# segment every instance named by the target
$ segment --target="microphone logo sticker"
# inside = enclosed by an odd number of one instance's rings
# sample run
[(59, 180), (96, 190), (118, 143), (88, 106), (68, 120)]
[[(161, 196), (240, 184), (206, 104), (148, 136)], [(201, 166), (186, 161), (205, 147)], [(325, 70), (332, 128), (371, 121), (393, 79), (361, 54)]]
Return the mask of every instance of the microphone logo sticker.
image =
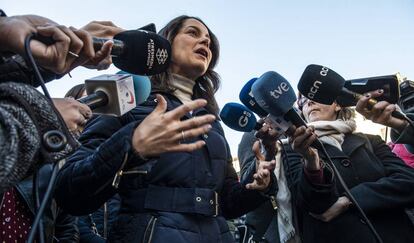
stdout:
[(156, 57), (158, 62), (158, 64), (164, 64), (168, 58), (168, 53), (166, 49), (158, 49), (156, 53)]
[(322, 76), (326, 76), (329, 70), (327, 67), (322, 67), (322, 68), (320, 72), (321, 77)]
[(246, 127), (252, 114), (246, 111), (243, 111), (243, 113), (241, 117), (239, 119), (238, 123), (240, 127)]
[(313, 83), (313, 85), (310, 90), (310, 91), (307, 95), (307, 96), (309, 99), (313, 99), (315, 95), (318, 91), (320, 87), (319, 86), (321, 83), (322, 85), (322, 82), (317, 80)]
[(154, 43), (153, 39), (150, 39), (147, 45), (148, 52), (147, 59), (147, 65), (148, 69), (152, 69), (154, 62), (155, 50)]
[(127, 95), (125, 96), (130, 98), (129, 101), (126, 102), (129, 104), (134, 104), (135, 102), (133, 93), (129, 90), (128, 90), (126, 94)]
[(276, 99), (277, 99), (284, 93), (282, 92), (287, 92), (289, 89), (289, 85), (287, 83), (283, 82), (278, 86), (277, 87), (277, 88), (271, 91), (270, 90), (270, 95)]

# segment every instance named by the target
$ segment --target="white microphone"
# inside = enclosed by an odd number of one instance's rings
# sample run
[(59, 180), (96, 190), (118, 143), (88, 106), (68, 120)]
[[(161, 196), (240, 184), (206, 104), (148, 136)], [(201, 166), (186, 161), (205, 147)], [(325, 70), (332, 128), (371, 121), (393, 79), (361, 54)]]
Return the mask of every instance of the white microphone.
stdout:
[[(121, 116), (137, 106), (136, 98), (136, 93), (142, 91), (137, 87), (134, 86), (134, 81), (132, 75), (128, 74), (106, 74), (85, 80), (86, 91), (88, 96), (79, 99), (78, 101), (87, 105), (92, 109), (94, 113), (117, 116)], [(145, 100), (150, 95), (146, 94)]]

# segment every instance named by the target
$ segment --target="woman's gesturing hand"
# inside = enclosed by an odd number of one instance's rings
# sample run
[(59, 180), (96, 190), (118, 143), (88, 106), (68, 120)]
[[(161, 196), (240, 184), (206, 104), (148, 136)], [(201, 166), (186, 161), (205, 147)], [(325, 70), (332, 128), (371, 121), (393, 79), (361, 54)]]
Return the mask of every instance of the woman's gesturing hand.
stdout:
[(153, 112), (149, 114), (135, 130), (132, 139), (134, 149), (143, 157), (150, 157), (157, 156), (166, 152), (176, 152), (180, 151), (189, 152), (200, 148), (206, 144), (202, 139), (191, 143), (185, 143), (186, 139), (198, 137), (199, 135), (207, 133), (211, 128), (210, 124), (216, 119), (214, 115), (204, 115), (181, 121), (180, 118), (191, 111), (205, 106), (208, 102), (203, 99), (198, 99), (184, 104), (171, 111), (166, 112), (167, 106), (167, 102), (161, 95), (157, 95), (157, 99), (158, 103)]
[(267, 189), (271, 182), (271, 174), (274, 170), (276, 165), (276, 161), (274, 160), (269, 161), (265, 161), (265, 156), (261, 153), (260, 148), (260, 142), (256, 141), (253, 145), (252, 149), (256, 156), (256, 172), (253, 176), (253, 182), (246, 185), (246, 188), (250, 190), (263, 190)]

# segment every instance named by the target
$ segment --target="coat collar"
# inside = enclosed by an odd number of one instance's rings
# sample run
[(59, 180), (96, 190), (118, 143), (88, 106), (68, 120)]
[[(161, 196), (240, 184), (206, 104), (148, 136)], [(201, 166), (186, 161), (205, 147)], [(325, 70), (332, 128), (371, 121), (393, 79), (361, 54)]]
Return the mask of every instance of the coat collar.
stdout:
[(348, 155), (350, 155), (358, 148), (365, 145), (365, 144), (369, 142), (369, 140), (362, 134), (355, 133), (351, 134), (347, 134), (342, 145), (343, 152)]

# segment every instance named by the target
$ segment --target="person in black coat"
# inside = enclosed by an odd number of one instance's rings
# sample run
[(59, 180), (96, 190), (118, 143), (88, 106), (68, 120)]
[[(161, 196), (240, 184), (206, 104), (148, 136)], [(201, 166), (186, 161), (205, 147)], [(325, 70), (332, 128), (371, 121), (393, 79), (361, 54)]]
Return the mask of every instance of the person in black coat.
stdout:
[(159, 33), (172, 43), (172, 62), (167, 72), (152, 77), (152, 94), (145, 103), (119, 118), (101, 116), (91, 121), (85, 129), (80, 139), (82, 146), (68, 161), (62, 169), (58, 178), (56, 195), (61, 205), (72, 214), (79, 215), (94, 211), (105, 201), (117, 192), (121, 198), (121, 207), (117, 222), (113, 226), (108, 242), (150, 242), (154, 243), (167, 242), (173, 243), (177, 242), (234, 242), (225, 219), (238, 217), (253, 209), (267, 198), (263, 195), (271, 181), (269, 172), (275, 164), (268, 162), (261, 163), (251, 176), (252, 182), (246, 185), (240, 184), (232, 164), (232, 158), (222, 127), (217, 119), (218, 107), (214, 95), (219, 85), (219, 76), (212, 70), (218, 61), (219, 47), (216, 37), (199, 18), (180, 16), (171, 21)]
[(340, 184), (325, 156), (321, 151), (310, 146), (317, 137), (321, 140), (334, 164), (338, 169), (353, 196), (364, 211), (384, 242), (414, 242), (414, 227), (404, 209), (414, 207), (414, 170), (406, 165), (402, 160), (395, 155), (379, 136), (354, 133), (355, 125), (349, 110), (342, 108), (335, 103), (331, 105), (325, 105), (314, 102), (300, 95), (298, 102), (309, 127), (300, 126), (290, 138), (291, 146), (285, 146), (284, 160), (291, 164), (303, 163), (303, 169), (293, 171), (288, 169), (290, 175), (299, 178), (293, 192), (297, 197), (296, 205), (298, 212), (303, 242), (365, 242), (377, 242), (376, 239)]

